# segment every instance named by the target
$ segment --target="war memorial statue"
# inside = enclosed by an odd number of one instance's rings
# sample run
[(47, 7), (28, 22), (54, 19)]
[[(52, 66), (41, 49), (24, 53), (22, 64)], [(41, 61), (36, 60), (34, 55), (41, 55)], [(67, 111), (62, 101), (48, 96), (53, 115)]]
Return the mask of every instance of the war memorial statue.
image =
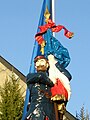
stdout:
[(68, 50), (60, 43), (60, 40), (58, 40), (53, 36), (53, 32), (58, 32), (62, 30), (64, 30), (64, 34), (67, 38), (71, 39), (73, 36), (73, 32), (68, 31), (63, 25), (56, 25), (52, 20), (50, 17), (50, 14), (47, 6), (46, 5), (48, 4), (47, 0), (45, 5), (45, 0), (44, 1), (42, 5), (46, 7), (42, 9), (42, 13), (43, 13), (40, 20), (41, 20), (41, 24), (39, 26), (39, 32), (36, 33), (35, 38), (35, 48), (37, 45), (37, 53), (35, 53), (36, 55), (33, 61), (35, 66), (36, 71), (34, 72), (29, 72), (29, 73), (26, 78), (27, 87), (28, 87), (30, 93), (29, 98), (29, 102), (30, 102), (28, 110), (24, 120), (63, 120), (63, 116), (66, 110), (66, 106), (68, 101), (69, 101), (71, 94), (70, 80), (72, 79), (72, 76), (66, 67), (68, 66), (70, 62), (70, 58)]

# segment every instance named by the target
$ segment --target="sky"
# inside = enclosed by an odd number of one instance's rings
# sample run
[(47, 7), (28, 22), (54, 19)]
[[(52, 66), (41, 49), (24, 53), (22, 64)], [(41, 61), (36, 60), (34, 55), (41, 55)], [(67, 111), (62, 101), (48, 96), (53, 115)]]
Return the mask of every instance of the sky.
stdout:
[[(55, 37), (60, 41), (62, 45), (68, 49), (71, 58), (71, 62), (67, 68), (72, 75), (72, 80), (70, 81), (72, 92), (72, 94), (70, 100), (67, 105), (67, 110), (73, 114), (74, 115), (76, 115), (76, 110), (79, 114), (80, 108), (84, 105), (86, 111), (87, 109), (90, 114), (90, 96), (89, 92), (90, 86), (90, 77), (89, 79), (90, 71), (90, 29), (89, 31), (90, 23), (90, 0), (67, 0), (69, 1), (63, 0), (55, 0), (55, 22), (58, 26), (58, 24), (64, 25), (68, 30), (74, 32), (74, 36), (72, 39), (68, 39), (63, 35), (63, 31), (60, 32), (55, 34)], [(38, 25), (39, 18), (43, 0), (0, 0), (0, 55), (13, 65), (26, 76), (28, 74), (30, 65), (34, 42), (35, 41), (34, 37), (36, 33)]]

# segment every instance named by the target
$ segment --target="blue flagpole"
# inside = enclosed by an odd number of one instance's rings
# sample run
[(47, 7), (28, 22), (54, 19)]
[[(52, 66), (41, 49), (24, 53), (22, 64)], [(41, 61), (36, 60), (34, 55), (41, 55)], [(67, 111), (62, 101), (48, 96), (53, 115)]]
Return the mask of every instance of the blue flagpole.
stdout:
[[(52, 18), (52, 0), (44, 0), (43, 3), (41, 12), (38, 26), (41, 26), (45, 24), (44, 14), (47, 6), (48, 9), (50, 14), (50, 18)], [(36, 56), (42, 54), (40, 52), (40, 48), (37, 42), (36, 43), (36, 39), (34, 45), (34, 46), (32, 54), (30, 67), (29, 72), (34, 73), (35, 71), (34, 63), (34, 59)], [(29, 98), (30, 94), (28, 89), (27, 87), (26, 94), (24, 105), (23, 113), (22, 120), (24, 120), (27, 112), (27, 107), (29, 100)], [(39, 29), (39, 27), (37, 30), (38, 33)]]

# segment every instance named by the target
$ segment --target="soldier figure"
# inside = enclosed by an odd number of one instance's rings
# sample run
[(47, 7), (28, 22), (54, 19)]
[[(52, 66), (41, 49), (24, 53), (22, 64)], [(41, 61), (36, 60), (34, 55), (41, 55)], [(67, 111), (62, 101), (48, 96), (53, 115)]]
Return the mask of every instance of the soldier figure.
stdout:
[(35, 67), (37, 71), (37, 73), (29, 73), (27, 76), (26, 81), (28, 88), (30, 92), (30, 107), (26, 115), (26, 120), (55, 120), (55, 115), (53, 103), (51, 101), (51, 87), (55, 86), (54, 85), (53, 82), (49, 79), (47, 71), (49, 66), (47, 59), (46, 60), (44, 56), (38, 56), (34, 59), (35, 65)]

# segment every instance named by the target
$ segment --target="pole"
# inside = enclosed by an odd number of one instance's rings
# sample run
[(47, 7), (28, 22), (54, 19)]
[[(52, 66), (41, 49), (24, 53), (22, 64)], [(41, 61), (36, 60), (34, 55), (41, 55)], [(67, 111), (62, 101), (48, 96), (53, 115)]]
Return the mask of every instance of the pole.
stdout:
[(55, 114), (56, 119), (54, 120), (59, 120), (58, 111), (57, 107), (57, 103), (54, 102), (54, 106)]
[[(57, 103), (54, 102), (54, 107), (56, 120), (63, 120), (63, 114), (60, 113), (60, 115), (58, 111)], [(52, 21), (55, 22), (55, 0), (52, 0)], [(53, 33), (54, 38), (55, 37), (55, 33)]]
[[(52, 21), (55, 22), (55, 0), (52, 0)], [(55, 37), (55, 33), (53, 33), (54, 38)]]
[[(55, 22), (55, 0), (52, 0), (52, 21)], [(54, 102), (54, 107), (56, 120), (59, 120), (58, 112), (57, 103)], [(55, 33), (53, 33), (54, 38), (55, 37)]]
[(52, 0), (52, 19), (54, 23), (55, 21), (55, 0)]

